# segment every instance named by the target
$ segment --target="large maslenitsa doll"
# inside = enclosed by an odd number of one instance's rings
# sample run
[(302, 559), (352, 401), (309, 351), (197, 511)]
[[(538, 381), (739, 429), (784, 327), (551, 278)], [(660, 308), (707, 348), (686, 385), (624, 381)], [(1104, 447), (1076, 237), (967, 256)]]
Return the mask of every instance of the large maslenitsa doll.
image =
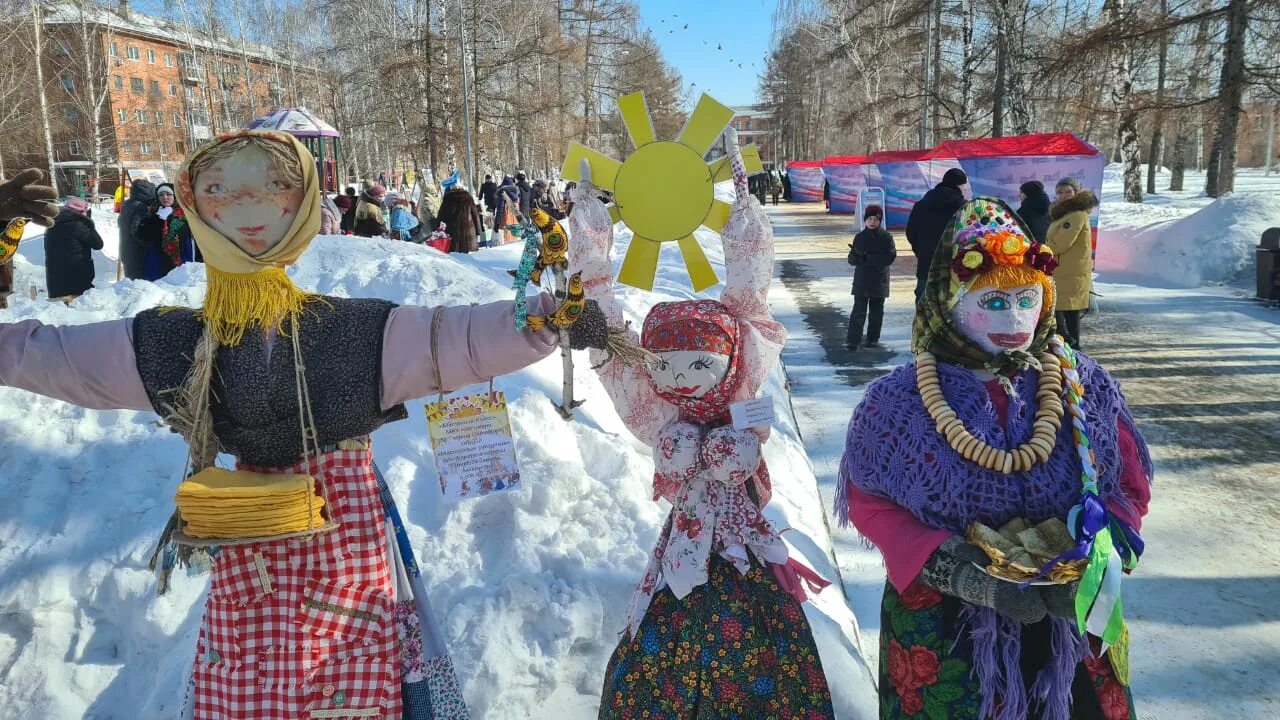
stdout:
[[(657, 358), (650, 365), (627, 365), (594, 351), (591, 358), (622, 420), (640, 441), (654, 448), (654, 500), (665, 499), (672, 507), (630, 606), (627, 626), (605, 672), (599, 717), (613, 719), (695, 720), (699, 718), (833, 718), (830, 693), (802, 602), (806, 599), (805, 585), (816, 591), (827, 583), (791, 557), (780, 535), (761, 512), (771, 496), (771, 479), (762, 454), (769, 428), (735, 429), (730, 421), (730, 404), (757, 397), (785, 342), (785, 329), (770, 316), (766, 301), (773, 263), (772, 229), (758, 202), (747, 193), (740, 158), (735, 158), (739, 189), (730, 219), (722, 231), (727, 278), (721, 299), (657, 303), (646, 316), (639, 342)], [(610, 256), (613, 222), (589, 181), (590, 169), (584, 167), (570, 219), (572, 266), (581, 271), (588, 298), (596, 300), (612, 328), (624, 326), (621, 308), (614, 297)]]
[[(57, 328), (34, 321), (0, 324), (0, 385), (21, 388), (90, 408), (154, 410), (190, 443), (191, 472), (178, 490), (179, 511), (159, 552), (160, 565), (202, 546), (217, 546), (194, 662), (185, 715), (199, 719), (294, 720), (301, 718), (465, 717), (457, 689), (428, 683), (442, 650), (406, 584), (386, 501), (373, 466), (369, 435), (381, 425), (407, 417), (403, 402), (480, 382), (531, 364), (558, 348), (558, 331), (552, 326), (535, 333), (516, 331), (514, 302), (458, 307), (397, 306), (384, 300), (326, 297), (295, 288), (284, 269), (298, 259), (318, 231), (321, 211), (315, 160), (289, 135), (257, 131), (226, 134), (195, 152), (182, 167), (177, 191), (207, 266), (208, 288), (202, 308), (154, 308), (129, 319)], [(235, 456), (235, 470), (213, 467), (219, 451)], [(555, 309), (549, 296), (531, 298), (537, 313)]]
[(837, 512), (882, 551), (888, 573), (882, 606), (880, 661), (881, 718), (931, 717), (1013, 720), (1022, 718), (1118, 720), (1133, 717), (1128, 682), (1128, 637), (1121, 612), (1119, 586), (1122, 573), (1134, 568), (1143, 545), (1137, 533), (1150, 497), (1151, 461), (1117, 384), (1095, 361), (1070, 349), (1054, 332), (1054, 259), (1003, 201), (980, 197), (963, 207), (948, 225), (934, 258), (913, 329), (915, 360), (870, 385), (853, 414), (841, 466)]

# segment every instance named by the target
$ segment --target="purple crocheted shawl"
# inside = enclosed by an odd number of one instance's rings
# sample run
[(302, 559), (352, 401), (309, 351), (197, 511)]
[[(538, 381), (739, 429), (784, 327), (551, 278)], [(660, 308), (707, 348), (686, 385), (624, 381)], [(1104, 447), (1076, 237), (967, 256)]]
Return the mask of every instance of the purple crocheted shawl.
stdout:
[[(908, 510), (925, 525), (962, 534), (974, 520), (996, 528), (1018, 516), (1036, 522), (1053, 517), (1064, 519), (1081, 494), (1081, 467), (1069, 425), (1064, 423), (1049, 461), (1026, 472), (1005, 476), (964, 460), (937, 431), (917, 391), (914, 363), (901, 366), (870, 385), (851, 418), (841, 465), (836, 514), (843, 524), (849, 518), (847, 489), (849, 482), (863, 491), (887, 499)], [(1009, 397), (1007, 421), (1002, 425), (984, 383), (967, 369), (939, 362), (939, 381), (945, 398), (972, 435), (996, 448), (1011, 449), (1031, 438), (1036, 402), (1037, 370), (1024, 370), (1013, 378), (1014, 395)], [(1001, 720), (1026, 717), (1028, 698), (1019, 671), (1021, 625), (986, 608), (968, 605), (962, 615), (974, 641), (974, 664), (982, 686), (984, 716)], [(1122, 421), (1139, 438), (1116, 382), (1095, 362), (1079, 353), (1078, 371), (1085, 389), (1084, 405), (1088, 433), (1095, 453), (1100, 496), (1109, 506), (1129, 509), (1129, 502), (1120, 489), (1121, 464), (1116, 425)], [(1029, 694), (1041, 702), (1046, 720), (1065, 720), (1069, 717), (1071, 680), (1087, 646), (1070, 620), (1053, 620), (1053, 661), (1039, 674)], [(1152, 470), (1144, 444), (1138, 443), (1147, 478)]]

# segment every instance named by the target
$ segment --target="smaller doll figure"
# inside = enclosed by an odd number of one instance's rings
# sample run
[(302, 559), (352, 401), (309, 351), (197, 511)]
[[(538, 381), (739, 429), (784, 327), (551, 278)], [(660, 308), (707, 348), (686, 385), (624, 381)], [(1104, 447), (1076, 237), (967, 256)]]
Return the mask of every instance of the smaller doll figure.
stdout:
[[(791, 558), (778, 532), (761, 513), (771, 496), (771, 482), (762, 452), (769, 428), (735, 429), (730, 422), (730, 404), (757, 396), (784, 343), (786, 330), (770, 316), (766, 302), (773, 260), (771, 227), (757, 201), (741, 191), (723, 233), (727, 280), (722, 299), (659, 303), (647, 314), (640, 343), (658, 358), (650, 367), (629, 366), (594, 351), (591, 358), (623, 421), (637, 438), (654, 448), (654, 499), (665, 498), (673, 506), (629, 608), (628, 625), (605, 672), (599, 718), (608, 719), (692, 720), (699, 718), (833, 718), (831, 696), (804, 609), (805, 585), (817, 592), (827, 583)], [(621, 309), (613, 296), (610, 255), (612, 222), (584, 167), (583, 181), (574, 191), (574, 212), (571, 216), (571, 266), (581, 272), (588, 297), (597, 301), (611, 327), (624, 327)]]

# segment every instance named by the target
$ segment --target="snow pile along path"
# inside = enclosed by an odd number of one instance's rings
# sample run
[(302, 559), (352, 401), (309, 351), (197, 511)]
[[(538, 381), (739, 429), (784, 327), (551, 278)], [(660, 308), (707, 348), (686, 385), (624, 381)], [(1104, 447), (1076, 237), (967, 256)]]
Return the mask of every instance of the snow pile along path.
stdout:
[[(575, 423), (562, 422), (549, 401), (560, 393), (560, 362), (557, 356), (494, 383), (510, 400), (524, 489), (451, 507), (442, 502), (423, 417), (423, 402), (410, 403), (410, 418), (375, 433), (374, 450), (403, 514), (475, 718), (594, 718), (605, 664), (623, 626), (625, 608), (666, 512), (651, 500), (652, 461), (625, 430), (583, 355), (577, 365), (578, 398), (586, 400)], [(181, 702), (208, 578), (176, 575), (170, 594), (157, 599), (146, 560), (171, 510), (171, 496), (183, 466), (185, 445), (149, 412), (86, 410), (19, 391), (0, 388), (0, 595), (0, 704), (6, 716), (38, 718), (173, 718)], [(513, 245), (468, 256), (445, 256), (420, 246), (344, 237), (321, 237), (290, 272), (302, 288), (339, 296), (378, 297), (401, 303), (462, 304), (511, 298), (506, 269), (517, 265), (519, 248)], [(779, 371), (766, 389), (776, 401), (779, 419), (766, 450), (776, 496), (766, 512), (800, 557), (834, 580), (831, 543), (812, 469), (787, 410), (787, 396)], [(0, 322), (34, 318), (59, 325), (125, 318), (153, 305), (199, 305), (204, 293), (204, 267), (188, 264), (159, 283), (103, 281), (69, 308), (17, 292)], [(857, 648), (857, 623), (837, 583), (807, 606), (842, 719), (871, 718), (875, 715), (874, 684)], [(624, 289), (621, 296), (636, 327), (652, 302), (690, 296), (677, 257), (664, 253), (656, 294)], [(18, 275), (43, 282), (39, 240), (21, 247)], [(718, 237), (709, 234), (702, 242), (722, 275)]]

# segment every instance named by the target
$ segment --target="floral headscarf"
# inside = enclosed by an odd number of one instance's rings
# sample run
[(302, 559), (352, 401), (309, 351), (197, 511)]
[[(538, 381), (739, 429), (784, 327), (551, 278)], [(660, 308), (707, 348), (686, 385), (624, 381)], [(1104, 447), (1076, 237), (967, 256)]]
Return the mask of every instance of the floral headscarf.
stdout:
[(658, 390), (657, 394), (664, 400), (680, 408), (683, 418), (704, 423), (719, 420), (729, 415), (729, 407), (741, 382), (741, 354), (739, 350), (739, 324), (724, 305), (714, 300), (698, 300), (660, 303), (654, 306), (645, 319), (641, 342), (646, 349), (656, 352), (685, 350), (715, 352), (729, 355), (730, 359), (726, 375), (719, 384), (700, 397), (688, 397)]

